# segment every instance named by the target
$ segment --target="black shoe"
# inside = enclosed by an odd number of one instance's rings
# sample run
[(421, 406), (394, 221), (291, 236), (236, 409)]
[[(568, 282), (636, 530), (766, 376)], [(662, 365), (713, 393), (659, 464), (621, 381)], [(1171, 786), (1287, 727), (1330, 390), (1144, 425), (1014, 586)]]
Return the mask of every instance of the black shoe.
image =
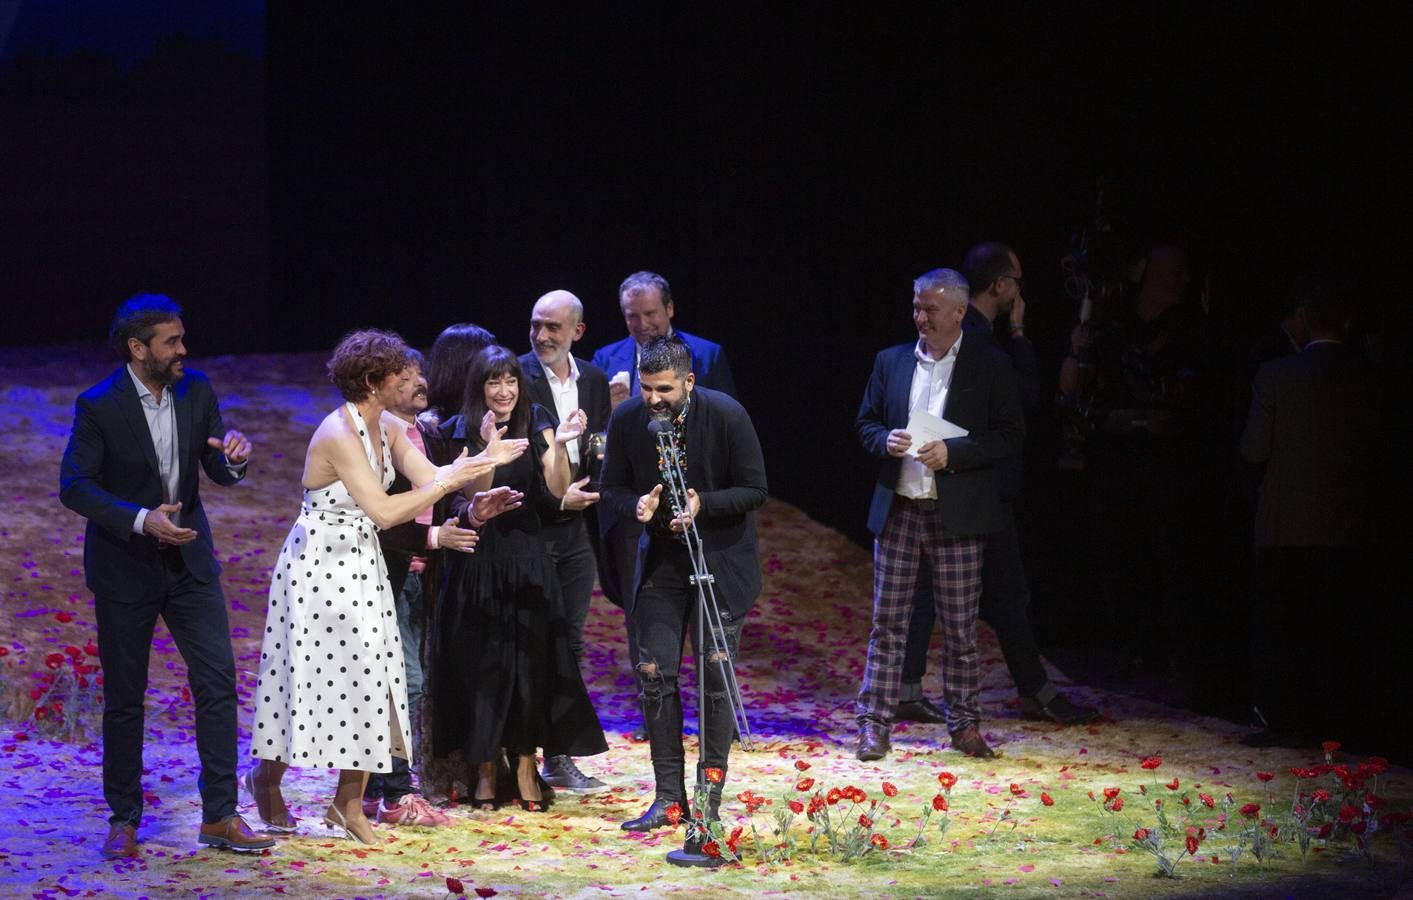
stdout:
[(563, 755), (546, 756), (542, 776), (543, 780), (552, 787), (574, 793), (594, 793), (606, 790), (608, 786), (604, 782), (585, 773), (577, 767), (572, 758)]
[(639, 726), (632, 731), (629, 735), (630, 740), (637, 743), (642, 743), (648, 741), (648, 735), (645, 726)]
[(678, 801), (656, 799), (640, 817), (621, 823), (621, 830), (636, 832), (645, 832), (664, 827), (674, 827), (667, 817), (666, 810)]
[(884, 758), (890, 750), (889, 727), (884, 725), (874, 724), (867, 724), (860, 727), (856, 756), (861, 761), (875, 761)]
[(1100, 716), (1098, 709), (1073, 703), (1065, 695), (1057, 693), (1048, 703), (1042, 704), (1032, 697), (1021, 697), (1021, 713), (1023, 718), (1036, 721), (1050, 721), (1065, 725), (1083, 724), (1094, 720)]
[(895, 721), (907, 721), (928, 724), (945, 724), (945, 713), (924, 697), (915, 700), (898, 702), (894, 716)]

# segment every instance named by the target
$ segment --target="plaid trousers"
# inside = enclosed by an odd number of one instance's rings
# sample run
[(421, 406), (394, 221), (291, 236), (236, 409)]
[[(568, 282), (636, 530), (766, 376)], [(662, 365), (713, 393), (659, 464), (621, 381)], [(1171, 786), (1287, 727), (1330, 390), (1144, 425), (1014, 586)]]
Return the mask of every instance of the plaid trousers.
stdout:
[(882, 533), (875, 541), (873, 619), (863, 681), (855, 706), (859, 725), (890, 725), (897, 707), (905, 641), (916, 589), (919, 567), (925, 559), (931, 566), (936, 609), (943, 636), (942, 661), (943, 692), (948, 731), (954, 733), (980, 721), (980, 674), (976, 624), (982, 586), (981, 575), (984, 541), (983, 537), (947, 535), (939, 511), (897, 496), (894, 501)]

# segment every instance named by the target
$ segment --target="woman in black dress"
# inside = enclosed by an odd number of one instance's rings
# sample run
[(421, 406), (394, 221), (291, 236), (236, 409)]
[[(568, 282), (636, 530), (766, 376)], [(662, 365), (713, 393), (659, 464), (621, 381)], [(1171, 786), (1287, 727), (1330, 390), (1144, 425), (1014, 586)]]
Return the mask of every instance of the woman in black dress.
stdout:
[(452, 559), (433, 627), (438, 676), (432, 690), (432, 752), (441, 757), (460, 750), (465, 760), (479, 764), (474, 799), (481, 808), (496, 807), (496, 764), (505, 753), (514, 767), (519, 804), (534, 812), (546, 806), (535, 758), (540, 747), (572, 756), (592, 756), (607, 750), (600, 723), (590, 702), (571, 648), (554, 566), (539, 535), (541, 515), (552, 515), (571, 480), (565, 444), (578, 438), (585, 425), (585, 413), (577, 410), (556, 427), (551, 413), (528, 401), (517, 357), (503, 347), (491, 346), (480, 352), (470, 366), (461, 415), (444, 422), (427, 448), (432, 459), (455, 458), (465, 446), (475, 452), (489, 437), (476, 432), (488, 409), (509, 437), (529, 437), (531, 451), (468, 488), (466, 494), (504, 485), (524, 493), (524, 505), (481, 524), (468, 507), (461, 515), (481, 534), (475, 554)]

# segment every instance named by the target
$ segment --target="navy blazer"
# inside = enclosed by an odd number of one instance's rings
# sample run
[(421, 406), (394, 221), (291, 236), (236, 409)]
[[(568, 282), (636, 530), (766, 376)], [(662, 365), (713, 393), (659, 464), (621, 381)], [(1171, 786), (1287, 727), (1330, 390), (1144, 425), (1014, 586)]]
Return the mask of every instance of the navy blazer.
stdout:
[[(1000, 529), (1001, 517), (994, 467), (1020, 455), (1024, 440), (1025, 428), (1017, 377), (1009, 359), (990, 341), (965, 335), (955, 363), (942, 417), (969, 431), (966, 437), (947, 439), (948, 467), (937, 472), (935, 481), (944, 528), (953, 535), (985, 535)], [(889, 431), (906, 427), (910, 412), (909, 397), (915, 365), (915, 342), (889, 348), (878, 353), (856, 421), (856, 430), (866, 452), (882, 460), (868, 516), (868, 526), (875, 535), (881, 534), (895, 496), (901, 461), (887, 454), (886, 441)]]
[[(87, 587), (103, 599), (134, 600), (160, 589), (164, 572), (155, 537), (132, 532), (140, 508), (156, 509), (162, 502), (162, 489), (156, 452), (136, 388), (125, 365), (76, 399), (74, 427), (61, 463), (60, 502), (87, 519), (84, 555)], [(208, 437), (223, 438), (225, 432), (216, 395), (207, 377), (189, 369), (172, 387), (180, 472), (178, 497), (182, 505), (176, 524), (196, 530), (198, 538), (179, 547), (188, 570), (199, 582), (208, 583), (220, 575), (210, 528), (200, 499), (198, 469), (204, 468), (211, 480), (229, 486), (245, 476), (230, 473), (222, 451), (206, 444)]]
[[(682, 339), (691, 351), (696, 386), (709, 388), (736, 397), (737, 390), (723, 350), (717, 343), (674, 329), (674, 334)], [(629, 386), (630, 394), (636, 395), (638, 391), (638, 375), (636, 363), (636, 345), (632, 335), (622, 340), (600, 348), (594, 353), (593, 364), (611, 377), (619, 371), (627, 371), (630, 377)]]
[[(695, 387), (687, 419), (686, 452), (686, 479), (688, 487), (697, 491), (701, 504), (697, 523), (710, 573), (715, 576), (716, 596), (739, 621), (753, 605), (762, 585), (754, 511), (766, 501), (768, 492), (763, 456), (752, 422), (741, 404), (722, 392)], [(602, 500), (605, 522), (618, 522), (620, 527), (635, 527), (638, 534), (632, 577), (625, 595), (629, 612), (643, 576), (644, 563), (651, 537), (636, 520), (636, 500), (661, 482), (656, 438), (648, 431), (649, 411), (640, 396), (621, 403), (611, 416), (603, 472)], [(606, 531), (605, 546), (611, 542)]]

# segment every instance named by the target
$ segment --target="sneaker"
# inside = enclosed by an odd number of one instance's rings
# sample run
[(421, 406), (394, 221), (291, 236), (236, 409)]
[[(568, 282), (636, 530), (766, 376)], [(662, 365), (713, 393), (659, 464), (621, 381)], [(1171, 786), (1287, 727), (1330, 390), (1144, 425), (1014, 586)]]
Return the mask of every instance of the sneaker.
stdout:
[(603, 791), (609, 787), (606, 783), (581, 771), (570, 757), (564, 755), (546, 756), (542, 776), (543, 780), (551, 787), (573, 793), (593, 793)]
[(403, 796), (398, 804), (388, 807), (384, 801), (376, 813), (376, 821), (380, 824), (412, 826), (438, 827), (452, 824), (452, 818), (434, 807), (419, 794), (413, 793)]

